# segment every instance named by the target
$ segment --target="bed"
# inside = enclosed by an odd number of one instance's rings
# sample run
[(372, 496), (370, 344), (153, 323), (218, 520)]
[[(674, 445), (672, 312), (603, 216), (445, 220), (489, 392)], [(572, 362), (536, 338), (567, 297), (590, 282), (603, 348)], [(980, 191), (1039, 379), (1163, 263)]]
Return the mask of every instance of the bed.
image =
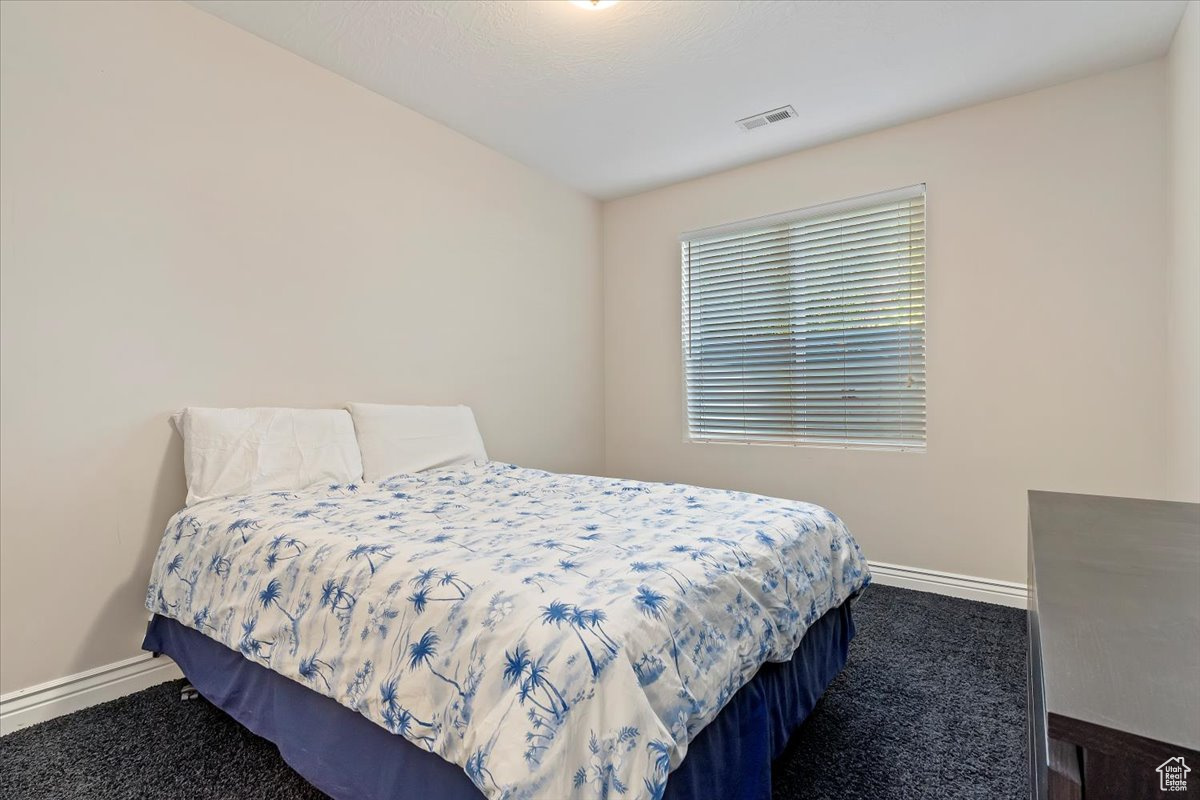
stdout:
[(144, 647), (171, 655), (203, 695), (276, 745), (296, 770), (334, 798), (755, 798), (770, 797), (770, 763), (844, 664), (853, 629), (850, 602), (871, 580), (855, 540), (835, 515), (815, 505), (726, 491), (552, 473), (490, 462), (364, 482), (212, 500), (192, 505), (169, 521), (146, 592), (152, 618)]

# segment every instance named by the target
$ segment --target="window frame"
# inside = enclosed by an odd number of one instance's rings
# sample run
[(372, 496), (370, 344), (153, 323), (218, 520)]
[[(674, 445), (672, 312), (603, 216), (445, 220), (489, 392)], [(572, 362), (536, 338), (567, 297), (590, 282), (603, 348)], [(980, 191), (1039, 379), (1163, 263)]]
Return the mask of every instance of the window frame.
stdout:
[[(926, 453), (929, 446), (928, 404), (929, 368), (928, 354), (929, 324), (929, 294), (928, 281), (930, 262), (928, 239), (928, 189), (925, 181), (895, 189), (862, 195), (850, 198), (688, 231), (680, 234), (680, 333), (679, 345), (681, 430), (682, 442), (688, 445), (766, 446), (920, 454)], [(908, 441), (898, 440), (895, 444), (797, 438), (787, 439), (758, 439), (714, 438), (692, 435), (689, 417), (688, 368), (687, 364), (689, 336), (688, 317), (689, 299), (688, 244), (696, 239), (757, 230), (813, 218), (916, 197), (922, 198), (924, 225), (924, 255), (922, 263), (923, 299), (921, 346), (923, 352), (924, 388), (922, 397), (925, 411), (921, 438)]]

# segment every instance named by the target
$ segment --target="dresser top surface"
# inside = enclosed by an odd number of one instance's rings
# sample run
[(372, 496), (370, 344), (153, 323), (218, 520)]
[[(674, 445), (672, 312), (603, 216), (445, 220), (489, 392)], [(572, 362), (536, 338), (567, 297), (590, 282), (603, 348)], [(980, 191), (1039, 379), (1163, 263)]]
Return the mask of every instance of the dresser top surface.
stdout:
[(1200, 504), (1030, 491), (1032, 634), (1039, 636), (1047, 712), (1194, 749), (1200, 749)]

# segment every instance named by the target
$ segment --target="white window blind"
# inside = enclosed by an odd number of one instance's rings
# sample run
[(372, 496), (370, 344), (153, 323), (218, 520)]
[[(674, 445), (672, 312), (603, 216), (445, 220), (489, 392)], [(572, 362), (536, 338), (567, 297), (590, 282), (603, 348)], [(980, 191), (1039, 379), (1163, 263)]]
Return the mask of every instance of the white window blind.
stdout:
[(693, 441), (754, 442), (918, 449), (925, 446), (925, 190), (923, 185), (682, 235), (683, 286), (683, 340), (688, 436)]

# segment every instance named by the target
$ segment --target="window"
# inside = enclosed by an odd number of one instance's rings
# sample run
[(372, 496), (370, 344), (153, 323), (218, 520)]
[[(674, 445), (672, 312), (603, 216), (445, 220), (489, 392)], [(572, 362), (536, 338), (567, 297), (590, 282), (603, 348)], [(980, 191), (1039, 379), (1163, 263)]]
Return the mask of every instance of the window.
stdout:
[(688, 233), (682, 237), (683, 297), (683, 345), (688, 439), (703, 442), (771, 443), (921, 450), (925, 444), (925, 189), (922, 185), (799, 211)]

